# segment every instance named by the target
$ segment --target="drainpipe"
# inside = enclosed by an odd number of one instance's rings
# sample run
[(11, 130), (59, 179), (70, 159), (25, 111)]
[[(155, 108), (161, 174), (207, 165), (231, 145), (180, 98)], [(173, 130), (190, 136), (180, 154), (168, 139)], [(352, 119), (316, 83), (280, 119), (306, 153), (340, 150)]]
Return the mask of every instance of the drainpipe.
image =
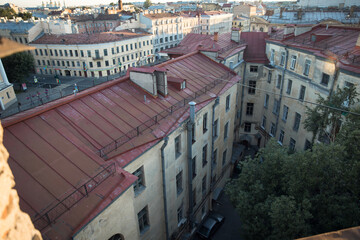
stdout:
[(214, 152), (214, 144), (215, 140), (214, 131), (215, 113), (215, 109), (216, 107), (219, 103), (219, 97), (217, 97), (213, 106), (212, 107), (212, 134), (211, 151), (211, 164), (210, 162), (211, 170), (211, 175), (210, 173), (211, 179), (211, 188), (213, 185), (212, 181), (213, 175), (213, 168)]
[(168, 220), (167, 205), (167, 201), (166, 186), (165, 169), (165, 157), (164, 150), (168, 143), (168, 137), (167, 135), (164, 139), (164, 143), (161, 147), (161, 153), (162, 171), (163, 188), (164, 202), (164, 207), (165, 221), (166, 239), (168, 240), (169, 238)]
[(192, 136), (193, 136), (192, 132), (194, 124), (195, 114), (195, 107), (196, 103), (195, 102), (191, 102), (189, 103), (190, 107), (190, 120), (187, 125), (187, 139), (188, 159), (188, 189), (189, 195), (188, 193), (189, 201), (189, 218), (190, 228), (193, 229), (194, 225), (194, 220), (193, 205), (194, 201), (192, 193), (193, 189), (193, 185), (192, 182), (193, 178), (192, 159), (192, 145), (193, 141)]
[(242, 81), (241, 99), (240, 106), (240, 111), (239, 122), (239, 126), (241, 126), (243, 110), (244, 97), (245, 85), (246, 69), (246, 63), (244, 60), (244, 65)]
[(277, 132), (279, 121), (280, 115), (280, 111), (282, 100), (283, 94), (283, 90), (285, 79), (285, 72), (287, 68), (288, 62), (289, 52), (287, 48), (285, 48), (286, 54), (285, 61), (285, 65), (283, 69), (282, 70), (282, 76), (280, 90), (279, 104), (278, 109), (278, 114), (276, 120), (275, 131)]

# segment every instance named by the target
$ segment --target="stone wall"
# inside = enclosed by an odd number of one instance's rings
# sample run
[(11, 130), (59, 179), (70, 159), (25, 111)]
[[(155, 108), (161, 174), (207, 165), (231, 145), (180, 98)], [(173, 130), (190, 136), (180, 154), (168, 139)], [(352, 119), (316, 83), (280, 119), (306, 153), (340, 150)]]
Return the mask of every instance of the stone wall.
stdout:
[(0, 239), (7, 240), (41, 240), (42, 238), (40, 232), (35, 229), (30, 219), (29, 215), (21, 211), (19, 205), (19, 197), (16, 190), (14, 189), (15, 183), (13, 175), (9, 166), (7, 162), (9, 155), (6, 149), (3, 144), (3, 130), (0, 125), (0, 194)]

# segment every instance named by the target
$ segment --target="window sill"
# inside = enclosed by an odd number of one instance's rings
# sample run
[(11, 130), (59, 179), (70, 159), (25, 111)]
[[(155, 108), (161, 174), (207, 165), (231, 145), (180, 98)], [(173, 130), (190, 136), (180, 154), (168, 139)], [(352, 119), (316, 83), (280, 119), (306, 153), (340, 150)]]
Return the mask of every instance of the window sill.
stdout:
[(150, 228), (149, 224), (148, 226), (147, 226), (141, 231), (140, 232), (140, 236), (143, 236), (147, 231), (148, 233), (148, 231)]
[(140, 188), (135, 191), (134, 190), (135, 196), (135, 198), (141, 194), (145, 189), (146, 187), (145, 186), (141, 186)]

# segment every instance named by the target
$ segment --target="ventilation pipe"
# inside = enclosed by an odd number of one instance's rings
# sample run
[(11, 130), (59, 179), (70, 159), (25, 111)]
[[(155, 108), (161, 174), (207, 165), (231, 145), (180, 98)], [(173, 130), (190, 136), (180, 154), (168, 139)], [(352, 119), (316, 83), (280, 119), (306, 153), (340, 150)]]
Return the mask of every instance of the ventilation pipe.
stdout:
[(161, 153), (162, 171), (163, 188), (164, 204), (164, 209), (165, 221), (166, 239), (168, 240), (169, 238), (169, 231), (168, 220), (167, 203), (166, 184), (165, 165), (165, 157), (164, 150), (168, 143), (168, 138), (167, 135), (164, 139), (164, 142), (162, 146), (161, 147)]

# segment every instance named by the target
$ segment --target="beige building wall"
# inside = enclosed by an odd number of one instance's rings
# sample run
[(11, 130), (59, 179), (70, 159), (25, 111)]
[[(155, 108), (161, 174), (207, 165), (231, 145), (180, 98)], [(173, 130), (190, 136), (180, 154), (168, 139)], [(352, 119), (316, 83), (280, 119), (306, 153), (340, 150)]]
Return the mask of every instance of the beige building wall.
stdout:
[[(152, 42), (152, 36), (145, 36), (121, 41), (96, 44), (63, 45), (59, 44), (29, 44), (37, 48), (36, 50), (32, 51), (34, 56), (36, 73), (40, 74), (51, 75), (71, 76), (94, 77), (108, 76), (116, 74), (120, 71), (125, 71), (130, 67), (140, 66), (153, 61), (152, 56), (153, 45)], [(95, 51), (99, 50), (99, 57), (96, 57)], [(107, 49), (107, 57), (104, 53), (104, 49)], [(91, 56), (87, 55), (90, 50)], [(70, 49), (72, 52), (72, 57), (70, 54)], [(84, 71), (84, 66), (86, 66), (86, 71)], [(67, 51), (67, 56), (65, 55), (65, 51)], [(121, 68), (119, 64), (119, 60), (121, 64)], [(135, 49), (135, 43), (137, 47)], [(62, 54), (61, 57), (60, 50)]]
[(237, 15), (241, 16), (241, 15), (249, 17), (252, 16), (256, 15), (256, 6), (254, 6), (246, 4), (241, 4), (243, 5), (238, 5), (233, 7), (233, 12), (234, 16), (238, 16)]

